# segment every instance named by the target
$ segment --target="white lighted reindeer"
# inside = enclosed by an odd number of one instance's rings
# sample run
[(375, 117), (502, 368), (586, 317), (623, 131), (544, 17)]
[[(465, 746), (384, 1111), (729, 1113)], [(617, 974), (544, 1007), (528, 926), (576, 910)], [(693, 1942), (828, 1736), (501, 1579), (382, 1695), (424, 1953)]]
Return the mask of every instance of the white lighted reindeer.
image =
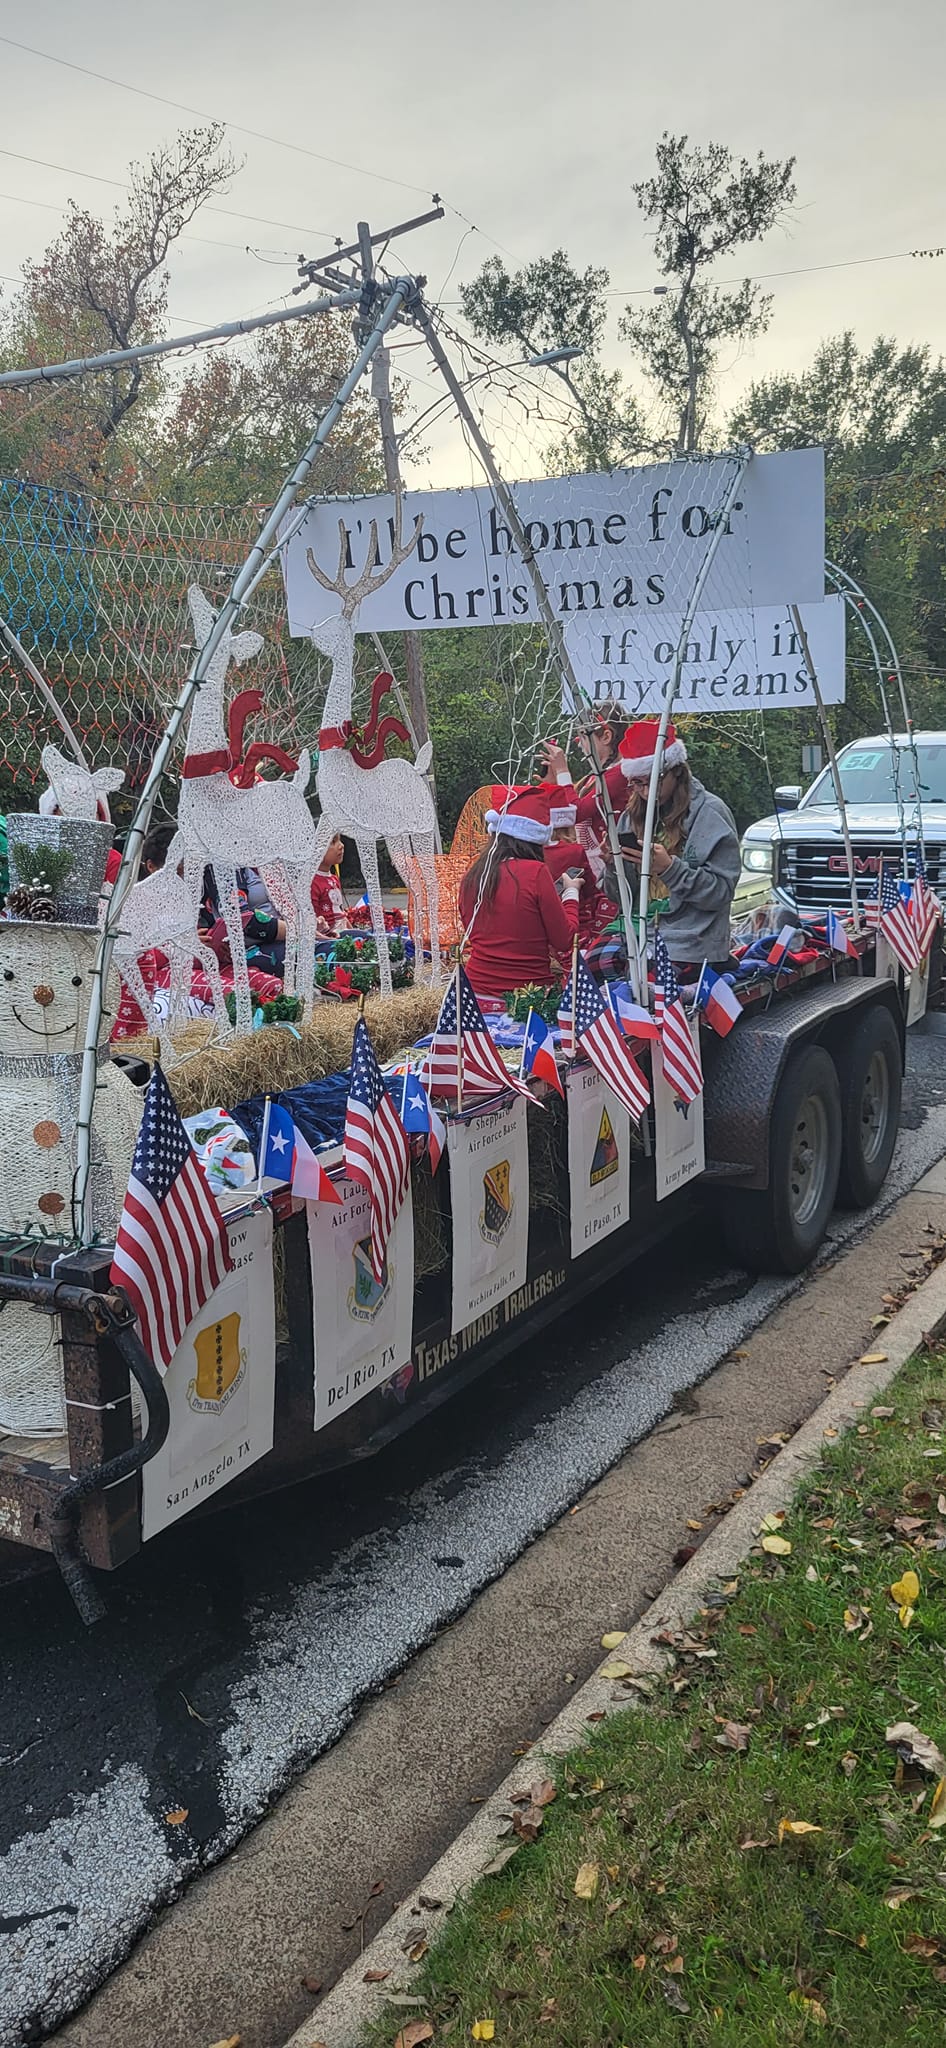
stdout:
[[(237, 1032), (251, 1030), (252, 1006), (237, 884), (237, 868), (257, 867), (273, 903), (287, 926), (284, 986), (287, 993), (299, 993), (307, 1008), (312, 999), (316, 922), (311, 900), (311, 882), (318, 864), (315, 824), (305, 797), (310, 771), (310, 755), (303, 750), (297, 762), (278, 747), (256, 742), (243, 752), (243, 733), (247, 719), (264, 708), (259, 690), (240, 691), (225, 710), (225, 676), (231, 659), (239, 663), (255, 657), (264, 645), (260, 634), (246, 631), (234, 634), (228, 628), (195, 695), (189, 724), (178, 814), (179, 835), (168, 861), (184, 852), (184, 875), (196, 929), (205, 864), (213, 867), (232, 960)], [(205, 644), (217, 615), (203, 593), (194, 585), (188, 595), (198, 648)], [(286, 780), (257, 779), (257, 767), (263, 759), (282, 767)]]
[[(216, 1026), (227, 1033), (230, 1029), (218, 963), (212, 951), (198, 938), (192, 890), (178, 869), (185, 849), (179, 833), (170, 846), (165, 866), (136, 883), (125, 898), (114, 949), (114, 964), (142, 1010), (147, 1030), (168, 1036), (173, 1044), (175, 1028), (187, 1020), (194, 962), (198, 962), (210, 985)], [(162, 1003), (149, 993), (139, 959), (154, 948), (168, 959), (169, 972), (166, 1029)]]
[[(416, 979), (424, 978), (422, 935), (426, 924), (431, 940), (431, 979), (436, 984), (441, 974), (436, 863), (437, 823), (435, 807), (426, 776), (432, 750), (428, 740), (413, 762), (401, 757), (384, 758), (384, 731), (394, 726), (406, 738), (394, 720), (383, 721), (369, 761), (358, 746), (369, 744), (374, 734), (359, 735), (352, 722), (354, 617), (361, 600), (383, 585), (414, 550), (423, 521), (420, 514), (408, 543), (402, 544), (401, 497), (397, 498), (389, 561), (381, 566), (376, 520), (370, 522), (367, 557), (361, 573), (348, 583), (349, 541), (344, 522), (339, 520), (339, 559), (334, 579), (323, 571), (309, 548), (306, 563), (318, 585), (341, 598), (341, 611), (311, 628), (313, 643), (332, 660), (332, 672), (323, 709), (316, 783), (321, 809), (318, 834), (320, 856), (335, 832), (354, 839), (366, 887), (378, 957), (381, 994), (391, 993), (391, 977), (377, 855), (378, 840), (385, 840), (393, 863), (407, 885), (412, 900), (417, 948)], [(372, 728), (380, 695), (390, 678), (378, 677), (372, 703)]]

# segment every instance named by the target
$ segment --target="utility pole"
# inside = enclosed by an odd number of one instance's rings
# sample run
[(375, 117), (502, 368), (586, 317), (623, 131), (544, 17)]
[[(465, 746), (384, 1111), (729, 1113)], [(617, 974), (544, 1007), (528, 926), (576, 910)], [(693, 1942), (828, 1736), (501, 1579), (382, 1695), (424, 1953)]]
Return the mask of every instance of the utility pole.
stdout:
[[(378, 408), (384, 466), (388, 489), (398, 494), (403, 490), (390, 384), (390, 363), (387, 350), (382, 347), (374, 355), (371, 371), (372, 393)], [(404, 637), (406, 690), (411, 723), (418, 747), (422, 746), (430, 736), (420, 636), (406, 631)], [(370, 229), (367, 223), (359, 222), (357, 229), (363, 277), (366, 283), (374, 277), (374, 264)], [(436, 796), (431, 775), (432, 793)]]

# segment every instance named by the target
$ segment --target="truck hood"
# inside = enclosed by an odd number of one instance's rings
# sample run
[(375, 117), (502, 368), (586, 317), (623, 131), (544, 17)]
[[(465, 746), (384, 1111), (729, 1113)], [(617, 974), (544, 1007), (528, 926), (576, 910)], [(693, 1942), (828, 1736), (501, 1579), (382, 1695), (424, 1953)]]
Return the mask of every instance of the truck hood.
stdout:
[[(843, 835), (839, 811), (830, 806), (782, 812), (780, 817), (773, 815), (753, 823), (745, 832), (744, 841), (751, 843), (767, 843), (781, 839), (795, 843), (836, 838), (843, 845)], [(900, 845), (900, 819), (895, 805), (873, 805), (859, 808), (848, 807), (848, 821), (852, 837), (887, 839)], [(946, 805), (926, 804), (923, 809), (924, 839), (946, 840)], [(911, 806), (905, 805), (904, 809), (908, 838), (915, 832), (915, 819)]]

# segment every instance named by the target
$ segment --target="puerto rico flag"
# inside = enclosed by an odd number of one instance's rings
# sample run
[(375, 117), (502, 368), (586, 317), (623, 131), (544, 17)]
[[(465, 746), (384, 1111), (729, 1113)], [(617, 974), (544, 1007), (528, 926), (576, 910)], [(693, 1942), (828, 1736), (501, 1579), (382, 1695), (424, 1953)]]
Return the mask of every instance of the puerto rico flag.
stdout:
[(742, 1016), (742, 1006), (734, 989), (724, 978), (713, 971), (708, 963), (704, 962), (697, 988), (695, 1002), (717, 1034), (725, 1038)]

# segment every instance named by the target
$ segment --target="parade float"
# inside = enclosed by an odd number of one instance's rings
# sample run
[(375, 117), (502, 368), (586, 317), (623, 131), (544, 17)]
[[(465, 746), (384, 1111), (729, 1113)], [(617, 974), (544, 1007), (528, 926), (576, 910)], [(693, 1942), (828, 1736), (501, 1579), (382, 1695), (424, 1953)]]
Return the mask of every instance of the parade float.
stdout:
[[(357, 359), (220, 603), (189, 591), (193, 657), (140, 786), (117, 873), (107, 883), (108, 798), (122, 771), (92, 766), (74, 731), (70, 758), (48, 749), (46, 810), (9, 817), (10, 889), (0, 931), (0, 1527), (11, 1569), (30, 1551), (53, 1553), (87, 1619), (101, 1600), (89, 1566), (112, 1570), (182, 1516), (367, 1455), (697, 1215), (708, 1198), (735, 1255), (752, 1267), (798, 1270), (818, 1251), (835, 1201), (866, 1208), (881, 1189), (896, 1139), (906, 1019), (918, 1015), (940, 911), (922, 870), (922, 818), (904, 820), (903, 875), (884, 878), (869, 920), (855, 892), (824, 924), (742, 935), (729, 975), (678, 990), (649, 910), (649, 846), (669, 717), (700, 703), (737, 710), (747, 696), (814, 703), (830, 747), (825, 701), (844, 693), (841, 600), (824, 598), (822, 469), (819, 451), (763, 458), (740, 454), (509, 487), (447, 358), (415, 280), (360, 280)], [(375, 674), (365, 718), (354, 716), (356, 635), (523, 617), (572, 731), (589, 728), (602, 698), (657, 715), (640, 893), (592, 958), (576, 945), (553, 990), (517, 991), (485, 1016), (465, 977), (454, 864), (441, 851), (428, 742), (416, 747), (388, 667)], [(468, 492), (404, 493), (344, 505), (320, 502), (309, 478), (333, 423), (391, 324), (406, 319), (425, 336), (479, 457), (486, 482)], [(330, 661), (318, 722), (300, 746), (274, 736), (263, 690), (236, 673), (262, 655), (265, 637), (252, 629), (254, 592), (279, 568), (290, 630)], [(262, 998), (252, 982), (238, 877), (256, 871), (286, 932), (282, 992)], [(311, 885), (336, 834), (354, 841), (366, 896), (329, 942), (317, 933)], [(540, 693), (522, 690), (495, 799), (499, 818), (534, 768)], [(627, 616), (661, 593), (664, 675), (629, 664)], [(140, 848), (169, 775), (177, 788), (164, 866), (139, 877)], [(229, 963), (225, 974), (197, 931), (206, 868), (213, 870)], [(383, 901), (379, 847), (404, 882), (406, 911)], [(142, 1027), (135, 1038), (112, 1039), (125, 985)], [(35, 659), (16, 644), (29, 684), (54, 697)], [(617, 824), (600, 774), (597, 795), (612, 848)], [(785, 630), (791, 657), (773, 670), (771, 639)]]

